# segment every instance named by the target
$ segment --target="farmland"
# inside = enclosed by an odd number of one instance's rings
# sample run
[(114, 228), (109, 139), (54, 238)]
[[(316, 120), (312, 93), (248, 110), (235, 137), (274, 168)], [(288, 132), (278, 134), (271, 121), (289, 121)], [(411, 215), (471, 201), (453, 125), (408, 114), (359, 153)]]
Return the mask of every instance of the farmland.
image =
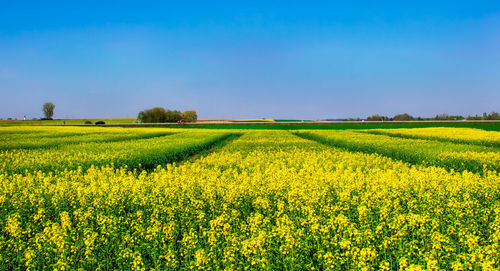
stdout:
[(0, 127), (0, 270), (76, 269), (89, 270), (177, 270), (181, 269), (234, 270), (246, 269), (257, 270), (382, 270), (499, 269), (500, 265), (500, 135), (497, 124), (469, 127), (412, 127), (394, 124), (390, 127), (320, 129), (325, 126), (288, 125), (283, 129), (255, 125), (245, 130), (238, 125), (191, 128), (52, 127), (22, 126)]
[(82, 125), (88, 122), (94, 123), (98, 121), (103, 121), (108, 124), (119, 123), (132, 123), (137, 120), (134, 118), (130, 118), (110, 119), (104, 118), (106, 119), (66, 119), (44, 120), (0, 120), (0, 126), (24, 125)]

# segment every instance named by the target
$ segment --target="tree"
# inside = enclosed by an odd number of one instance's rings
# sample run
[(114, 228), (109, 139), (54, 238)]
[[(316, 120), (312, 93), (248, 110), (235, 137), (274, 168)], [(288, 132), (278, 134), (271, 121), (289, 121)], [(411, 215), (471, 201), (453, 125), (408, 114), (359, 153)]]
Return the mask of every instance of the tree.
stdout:
[(389, 118), (385, 116), (381, 116), (377, 114), (375, 115), (373, 115), (369, 117), (367, 117), (367, 121), (385, 121), (389, 120)]
[(181, 112), (178, 110), (167, 110), (166, 113), (166, 122), (176, 122), (182, 119)]
[(394, 116), (393, 120), (396, 121), (406, 121), (413, 120), (413, 117), (407, 114), (408, 113), (404, 113), (402, 114), (398, 114)]
[(195, 110), (187, 110), (182, 113), (182, 119), (183, 119), (187, 122), (196, 122), (197, 120), (197, 115)]
[(446, 113), (442, 113), (444, 114), (436, 115), (435, 120), (448, 120), (449, 118), (449, 117)]
[(166, 122), (166, 113), (164, 108), (158, 107), (154, 107), (156, 108), (148, 109), (141, 111), (138, 115), (138, 119), (143, 123), (161, 123)]
[(490, 120), (496, 120), (500, 119), (500, 117), (499, 113), (495, 112), (491, 112), (488, 116)]
[(54, 114), (55, 105), (51, 102), (46, 102), (43, 106), (42, 110), (45, 117), (45, 119), (52, 119), (52, 118)]

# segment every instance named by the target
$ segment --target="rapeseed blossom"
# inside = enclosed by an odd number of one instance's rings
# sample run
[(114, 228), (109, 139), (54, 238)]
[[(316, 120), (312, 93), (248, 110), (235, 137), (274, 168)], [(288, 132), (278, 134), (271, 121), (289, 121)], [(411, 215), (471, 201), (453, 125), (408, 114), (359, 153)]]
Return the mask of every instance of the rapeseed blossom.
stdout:
[[(295, 135), (287, 131), (237, 131), (242, 136), (195, 159), (185, 159), (179, 163), (165, 163), (143, 170), (137, 165), (144, 160), (138, 159), (127, 166), (115, 161), (94, 159), (86, 142), (72, 147), (81, 158), (61, 155), (68, 151), (66, 145), (48, 149), (25, 150), (19, 149), (7, 150), (3, 155), (12, 159), (0, 169), (0, 269), (110, 269), (147, 270), (202, 269), (213, 270), (258, 269), (381, 270), (500, 269), (500, 175), (487, 167), (478, 172), (451, 169), (444, 166), (405, 162), (379, 153), (357, 152), (325, 145)], [(136, 140), (126, 146), (134, 151), (120, 150), (117, 141), (107, 146), (125, 157), (129, 154), (142, 151), (151, 156), (162, 150), (173, 152), (176, 144), (186, 146), (219, 139), (236, 131), (164, 130), (175, 134), (156, 138)], [(44, 169), (30, 167), (39, 160), (42, 166), (47, 159), (56, 159), (62, 165), (76, 165), (68, 168)], [(339, 137), (346, 134), (329, 131), (316, 133), (325, 137)], [(106, 157), (115, 155), (104, 147), (94, 154)], [(91, 160), (87, 167), (78, 167), (86, 158)], [(499, 153), (477, 152), (494, 157)]]

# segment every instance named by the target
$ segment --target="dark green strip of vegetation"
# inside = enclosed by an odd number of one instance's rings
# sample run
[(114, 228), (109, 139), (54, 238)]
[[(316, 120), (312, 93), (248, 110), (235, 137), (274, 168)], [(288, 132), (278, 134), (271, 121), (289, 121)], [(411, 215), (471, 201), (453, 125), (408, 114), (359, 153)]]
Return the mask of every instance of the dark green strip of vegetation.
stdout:
[[(276, 130), (335, 130), (358, 129), (384, 129), (407, 128), (445, 127), (468, 128), (473, 128), (491, 131), (500, 131), (500, 121), (484, 122), (468, 122), (465, 121), (461, 122), (390, 122), (385, 123), (373, 122), (345, 123), (285, 123), (279, 122), (245, 123), (207, 124), (166, 124), (144, 125), (139, 124), (127, 125), (119, 125), (121, 127), (158, 127), (181, 128), (219, 129), (253, 129)], [(112, 126), (118, 126), (116, 125), (109, 125)]]
[[(188, 160), (191, 157), (198, 154), (205, 154), (205, 150), (208, 153), (210, 149), (220, 144), (223, 145), (226, 141), (233, 140), (243, 134), (227, 133), (208, 142), (191, 145), (184, 145), (178, 146), (176, 150), (172, 150), (161, 153), (157, 153), (150, 155), (145, 155), (141, 157), (140, 155), (134, 157), (129, 160), (115, 161), (115, 166), (117, 167), (126, 166), (131, 169), (145, 170), (149, 171), (154, 169), (159, 165), (164, 165), (176, 162), (180, 162)], [(102, 161), (100, 164), (92, 163), (96, 166), (109, 164), (109, 161)], [(89, 168), (91, 164), (85, 166), (85, 168)]]
[[(383, 135), (398, 138), (411, 139), (415, 139), (430, 140), (442, 142), (447, 142), (459, 144), (470, 144), (480, 146), (494, 147), (496, 148), (500, 147), (500, 142), (482, 141), (463, 139), (459, 139), (440, 137), (432, 136), (416, 135), (412, 135), (396, 133), (390, 133), (382, 131), (358, 131), (360, 132), (372, 134), (377, 135)], [(496, 149), (491, 151), (497, 151)]]
[(195, 160), (201, 157), (206, 156), (221, 149), (225, 146), (230, 144), (235, 140), (239, 138), (244, 134), (240, 133), (232, 133), (228, 135), (226, 136), (228, 137), (224, 137), (219, 140), (213, 142), (213, 144), (200, 151), (182, 159), (175, 162), (191, 161)]
[[(327, 145), (353, 152), (360, 152), (370, 154), (378, 154), (412, 164), (420, 164), (428, 166), (436, 166), (445, 168), (448, 170), (452, 170), (461, 172), (466, 170), (471, 172), (483, 174), (485, 169), (480, 161), (470, 160), (465, 161), (460, 159), (455, 159), (451, 158), (444, 160), (438, 159), (438, 153), (433, 156), (426, 153), (416, 151), (412, 152), (407, 151), (403, 151), (399, 149), (383, 148), (371, 145), (369, 143), (365, 144), (361, 144), (339, 139), (326, 138), (320, 135), (306, 132), (297, 132), (293, 134), (302, 138), (315, 141)], [(500, 171), (500, 164), (488, 169)]]

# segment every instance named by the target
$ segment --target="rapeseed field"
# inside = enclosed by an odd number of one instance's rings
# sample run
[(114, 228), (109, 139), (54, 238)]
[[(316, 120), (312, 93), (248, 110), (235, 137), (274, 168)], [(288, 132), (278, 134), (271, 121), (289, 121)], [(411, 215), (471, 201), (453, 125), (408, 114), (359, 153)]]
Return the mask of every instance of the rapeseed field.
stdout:
[(3, 127), (0, 133), (0, 270), (283, 270), (494, 270), (500, 268), (500, 188), (498, 140), (500, 133), (467, 128), (434, 128), (422, 131), (409, 129), (402, 131), (379, 130), (373, 134), (363, 131), (306, 131), (143, 128), (63, 127)]

